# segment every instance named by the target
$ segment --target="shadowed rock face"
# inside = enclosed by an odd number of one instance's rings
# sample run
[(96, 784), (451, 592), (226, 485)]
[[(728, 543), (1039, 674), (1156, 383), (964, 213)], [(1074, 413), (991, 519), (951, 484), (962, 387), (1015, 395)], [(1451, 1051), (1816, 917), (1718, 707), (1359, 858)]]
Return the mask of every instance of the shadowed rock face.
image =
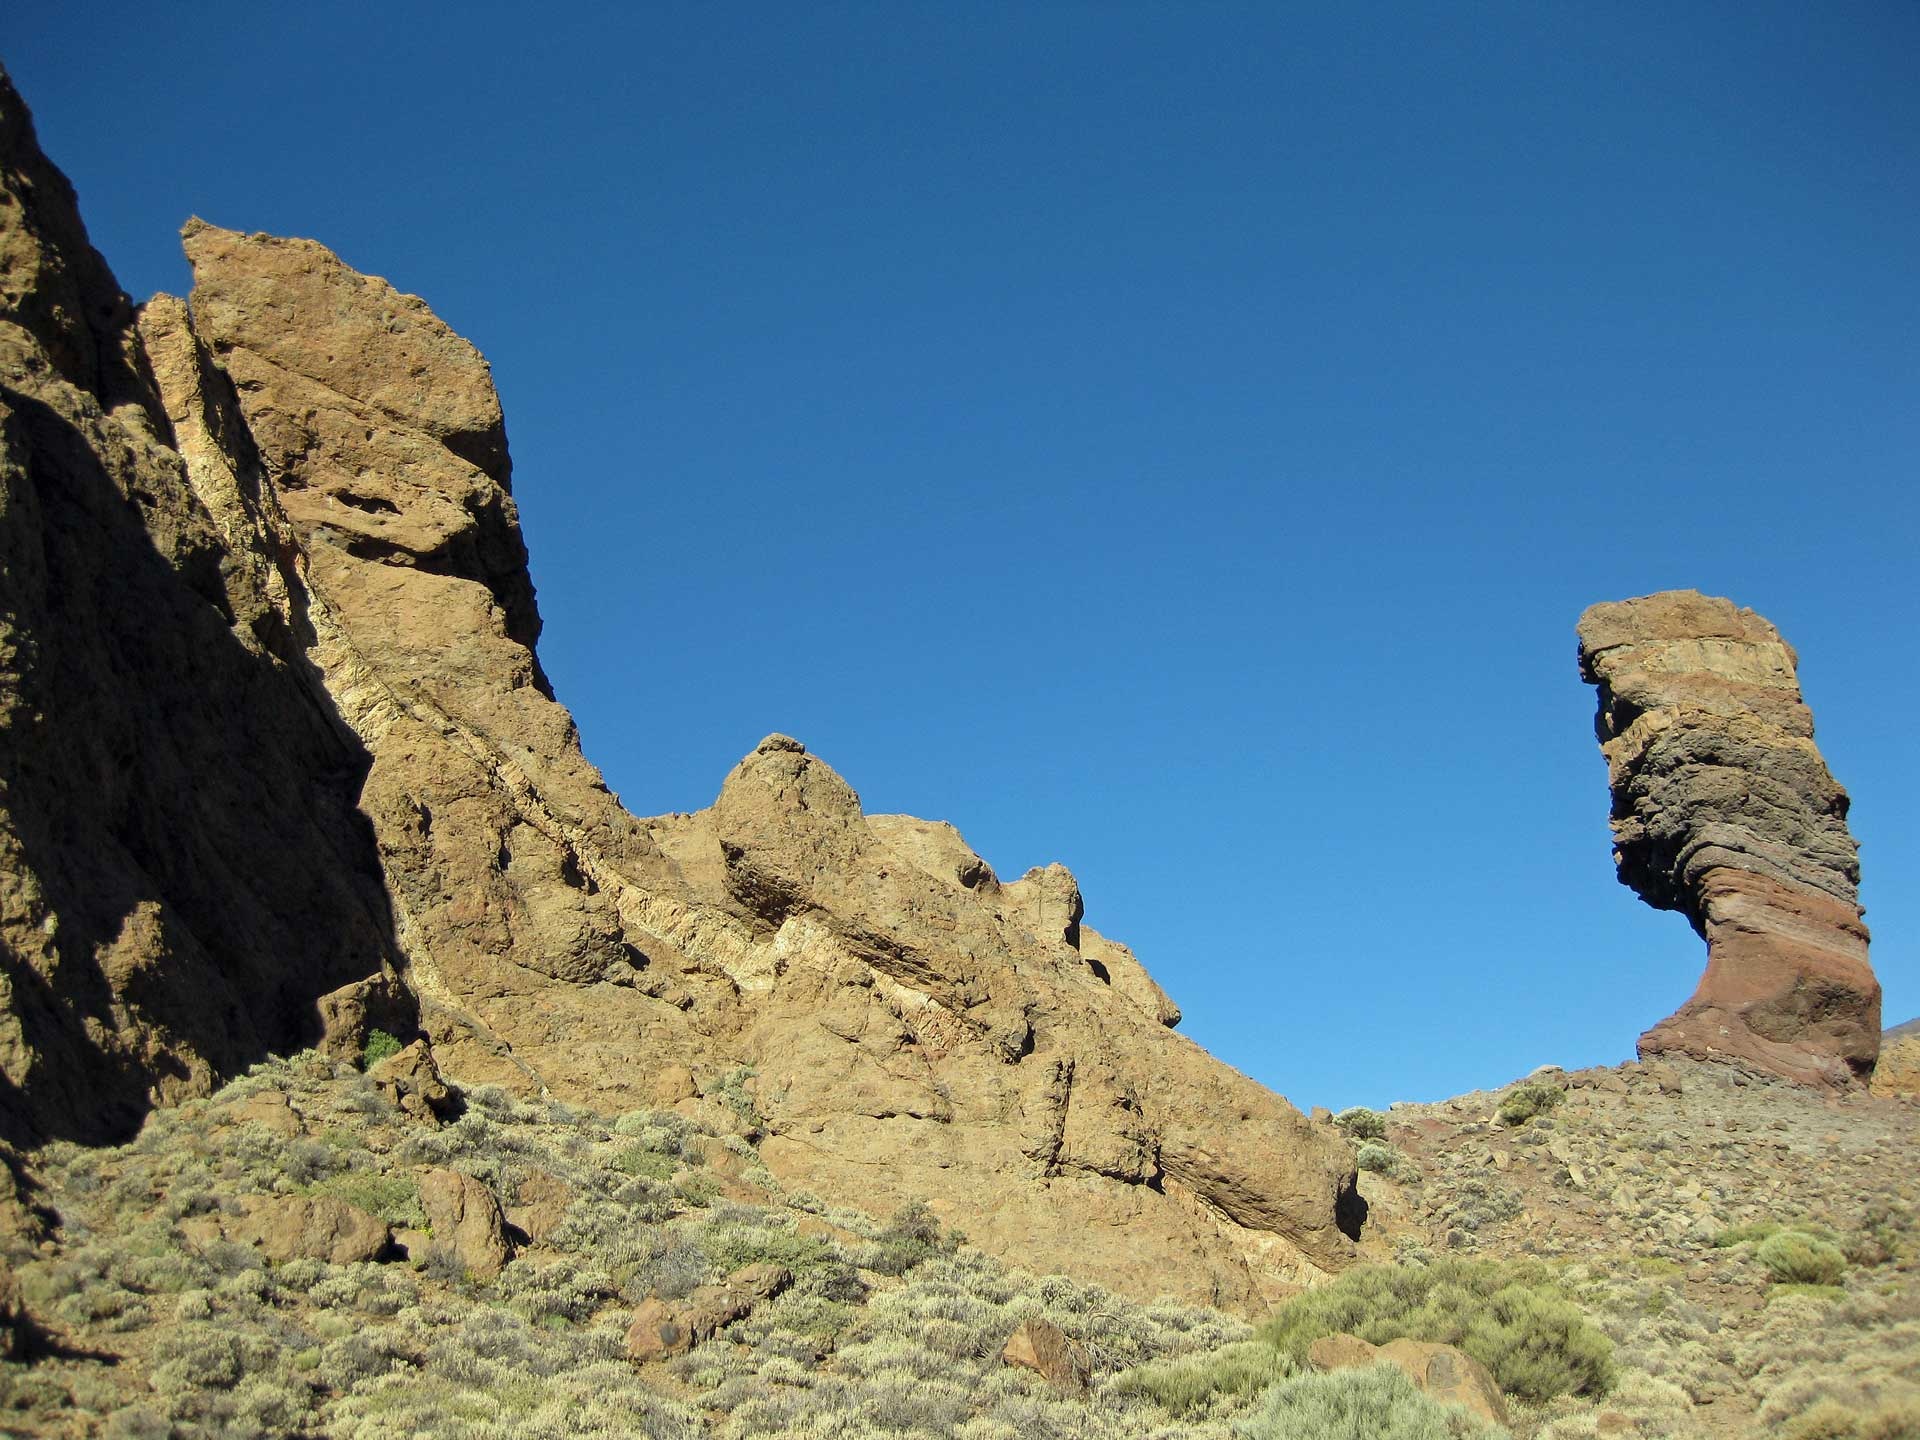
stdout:
[(1858, 849), (1846, 826), (1848, 800), (1814, 745), (1812, 717), (1796, 685), (1797, 657), (1773, 626), (1750, 610), (1691, 591), (1673, 591), (1589, 608), (1578, 625), (1580, 674), (1600, 692), (1597, 731), (1609, 767), (1616, 860), (1621, 880), (1655, 907), (1682, 911), (1708, 942), (1708, 969), (1688, 1004), (1640, 1037), (1641, 1055), (1669, 1052), (1744, 1062), (1804, 1083), (1843, 1088), (1870, 1075), (1878, 1052), (1880, 991), (1868, 961), (1868, 935), (1857, 900)]
[[(280, 558), (222, 533), (176, 449), (127, 300), (86, 238), (68, 182), (40, 155), (25, 106), (0, 74), (0, 1139), (125, 1139), (152, 1104), (200, 1094), (256, 1059), (323, 1039), (321, 997), (339, 987), (376, 979), (397, 955), (370, 828), (354, 807), (368, 758), (300, 653), (293, 614), (269, 600)], [(260, 497), (236, 498), (239, 515)]]
[[(1129, 951), (1086, 927), (1077, 883), (1057, 865), (1004, 885), (949, 825), (864, 813), (851, 786), (796, 741), (772, 736), (735, 768), (708, 811), (636, 821), (587, 762), (531, 648), (540, 628), (511, 491), (505, 431), (486, 362), (415, 298), (353, 271), (319, 245), (187, 224), (191, 298), (156, 297), (135, 319), (81, 234), (64, 183), (16, 129), (11, 173), (40, 167), (5, 216), (29, 291), (8, 313), (6, 383), (56, 415), (6, 421), (0, 538), (7, 550), (4, 819), (8, 880), (0, 915), (12, 985), (0, 1053), (7, 1079), (71, 1118), (84, 1112), (89, 1054), (110, 1049), (127, 1078), (123, 1119), (166, 1097), (176, 1071), (198, 1090), (263, 1052), (310, 1042), (301, 1025), (343, 1007), (321, 992), (379, 976), (393, 959), (448, 1074), (618, 1110), (667, 1103), (752, 1135), (785, 1182), (879, 1212), (919, 1199), (988, 1248), (1037, 1269), (1067, 1269), (1146, 1297), (1165, 1292), (1249, 1308), (1352, 1259), (1359, 1206), (1347, 1147), (1171, 1030), (1179, 1014)], [(14, 550), (29, 542), (49, 555), (43, 580)], [(88, 521), (45, 517), (89, 493)], [(53, 200), (59, 223), (15, 224)]]

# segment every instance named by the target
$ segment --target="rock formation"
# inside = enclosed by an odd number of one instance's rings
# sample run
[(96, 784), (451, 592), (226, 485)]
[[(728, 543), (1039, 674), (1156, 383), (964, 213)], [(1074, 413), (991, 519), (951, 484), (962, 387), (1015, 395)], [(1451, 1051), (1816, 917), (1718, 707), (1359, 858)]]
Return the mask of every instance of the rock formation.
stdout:
[(1846, 826), (1848, 795), (1831, 776), (1814, 742), (1812, 717), (1796, 684), (1797, 656), (1772, 625), (1750, 610), (1689, 590), (1593, 606), (1578, 622), (1581, 677), (1599, 688), (1597, 732), (1609, 769), (1615, 854), (1620, 879), (1656, 908), (1680, 910), (1708, 942), (1708, 968), (1691, 1000), (1640, 1038), (1642, 1056), (1672, 1052), (1742, 1062), (1803, 1083), (1844, 1088), (1871, 1074), (1880, 1042), (1880, 991), (1868, 962), (1868, 935), (1857, 900), (1858, 849)]
[(0, 930), (9, 991), (0, 1036), (7, 1134), (125, 1135), (146, 1105), (197, 1092), (270, 1050), (423, 1029), (448, 1077), (621, 1109), (670, 1104), (750, 1137), (783, 1182), (877, 1211), (921, 1199), (983, 1246), (1039, 1269), (1067, 1268), (1126, 1290), (1251, 1306), (1349, 1261), (1362, 1211), (1346, 1146), (1173, 1031), (1179, 1014), (1128, 950), (1087, 928), (1072, 874), (1054, 865), (1004, 885), (949, 825), (864, 813), (852, 788), (795, 740), (771, 736), (737, 766), (708, 811), (634, 820), (586, 760), (533, 652), (540, 625), (513, 503), (505, 429), (485, 361), (416, 299), (350, 269), (319, 245), (187, 224), (194, 291), (132, 311), (87, 243), (66, 184), (39, 154), (17, 96), (0, 89), (6, 149), (0, 479), (0, 844), (6, 847)]
[(200, 1093), (259, 1058), (322, 1039), (320, 996), (380, 976), (398, 958), (371, 829), (354, 806), (369, 755), (309, 673), (298, 613), (275, 597), (292, 557), (266, 546), (240, 548), (220, 532), (173, 440), (130, 304), (86, 239), (68, 183), (39, 153), (24, 105), (0, 75), (0, 1001), (0, 1135), (17, 1142), (59, 1135), (91, 1141), (126, 1135), (152, 1103)]

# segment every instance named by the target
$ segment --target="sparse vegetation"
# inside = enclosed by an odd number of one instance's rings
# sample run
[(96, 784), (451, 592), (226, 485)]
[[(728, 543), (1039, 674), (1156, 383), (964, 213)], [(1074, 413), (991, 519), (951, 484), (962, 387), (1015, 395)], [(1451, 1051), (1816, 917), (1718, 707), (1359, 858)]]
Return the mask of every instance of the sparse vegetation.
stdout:
[(1557, 1107), (1566, 1098), (1564, 1087), (1543, 1081), (1529, 1081), (1513, 1086), (1504, 1094), (1496, 1111), (1496, 1119), (1502, 1126), (1519, 1127)]
[(1368, 1141), (1357, 1148), (1354, 1162), (1360, 1170), (1382, 1174), (1390, 1179), (1405, 1181), (1417, 1178), (1417, 1168), (1402, 1152), (1390, 1145)]
[[(1359, 1267), (1282, 1305), (1261, 1331), (1206, 1307), (1136, 1304), (1060, 1277), (1023, 1276), (972, 1250), (924, 1204), (880, 1220), (773, 1189), (752, 1146), (668, 1112), (634, 1111), (614, 1119), (477, 1086), (458, 1121), (436, 1126), (402, 1116), (358, 1068), (309, 1054), (263, 1066), (214, 1097), (155, 1114), (134, 1143), (105, 1151), (55, 1144), (35, 1157), (61, 1228), (53, 1251), (10, 1256), (28, 1309), (66, 1342), (122, 1357), (115, 1367), (60, 1356), (0, 1368), (0, 1427), (62, 1435), (65, 1415), (102, 1416), (100, 1435), (464, 1440), (643, 1435), (669, 1440), (1228, 1440), (1461, 1437), (1481, 1432), (1379, 1369), (1311, 1374), (1303, 1355), (1314, 1336), (1348, 1329), (1378, 1344), (1398, 1333), (1455, 1344), (1484, 1361), (1511, 1398), (1514, 1440), (1601, 1440), (1622, 1433), (1676, 1440), (1911, 1440), (1920, 1394), (1920, 1290), (1908, 1268), (1916, 1221), (1904, 1179), (1861, 1194), (1852, 1175), (1794, 1169), (1799, 1218), (1770, 1218), (1740, 1185), (1781, 1134), (1758, 1097), (1744, 1130), (1709, 1111), (1699, 1130), (1629, 1131), (1596, 1123), (1589, 1099), (1570, 1089), (1558, 1125), (1488, 1126), (1484, 1099), (1461, 1102), (1459, 1131), (1438, 1142), (1430, 1118), (1354, 1144), (1362, 1165), (1407, 1163), (1399, 1204), (1425, 1224), (1393, 1237), (1404, 1263)], [(405, 1230), (422, 1228), (417, 1180), (426, 1166), (450, 1166), (482, 1179), (510, 1208), (549, 1196), (541, 1232), (493, 1282), (476, 1281), (457, 1264), (270, 1262), (232, 1230), (240, 1211), (270, 1196), (334, 1195)], [(631, 1307), (652, 1296), (671, 1301), (762, 1259), (790, 1268), (793, 1286), (684, 1356), (641, 1370), (623, 1356)], [(1029, 1318), (1058, 1324), (1091, 1365), (1091, 1391), (1079, 1396), (1000, 1363), (1000, 1347)], [(1598, 1208), (1632, 1240), (1606, 1251), (1579, 1228)], [(278, 1133), (278, 1106), (241, 1103), (277, 1091), (303, 1133)], [(1524, 1243), (1551, 1248), (1554, 1260), (1496, 1260)]]

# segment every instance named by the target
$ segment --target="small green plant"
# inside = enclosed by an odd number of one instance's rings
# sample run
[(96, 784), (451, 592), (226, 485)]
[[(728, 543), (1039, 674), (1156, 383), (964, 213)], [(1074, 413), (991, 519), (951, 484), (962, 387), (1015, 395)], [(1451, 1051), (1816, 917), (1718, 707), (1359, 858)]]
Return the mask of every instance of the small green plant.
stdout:
[(1352, 1138), (1358, 1140), (1382, 1140), (1386, 1133), (1385, 1117), (1378, 1112), (1363, 1106), (1355, 1106), (1341, 1111), (1334, 1116), (1334, 1124)]
[(709, 1093), (711, 1098), (723, 1104), (737, 1116), (749, 1132), (758, 1132), (764, 1128), (765, 1123), (748, 1088), (748, 1083), (756, 1078), (756, 1072), (752, 1067), (744, 1066), (731, 1071), (716, 1084)]
[(875, 1238), (873, 1249), (864, 1259), (868, 1267), (883, 1274), (900, 1275), (936, 1255), (952, 1253), (965, 1238), (957, 1232), (944, 1232), (937, 1217), (925, 1203), (915, 1200), (898, 1210)]
[(1776, 1282), (1801, 1285), (1834, 1286), (1844, 1275), (1848, 1267), (1846, 1256), (1837, 1245), (1797, 1228), (1781, 1229), (1758, 1243), (1753, 1256), (1767, 1269)]
[(376, 1028), (369, 1033), (362, 1054), (362, 1070), (369, 1070), (380, 1062), (400, 1052), (404, 1047), (399, 1038), (384, 1030)]
[(1496, 1113), (1497, 1122), (1508, 1127), (1518, 1127), (1558, 1106), (1565, 1098), (1565, 1089), (1547, 1082), (1524, 1082), (1509, 1089), (1502, 1098)]

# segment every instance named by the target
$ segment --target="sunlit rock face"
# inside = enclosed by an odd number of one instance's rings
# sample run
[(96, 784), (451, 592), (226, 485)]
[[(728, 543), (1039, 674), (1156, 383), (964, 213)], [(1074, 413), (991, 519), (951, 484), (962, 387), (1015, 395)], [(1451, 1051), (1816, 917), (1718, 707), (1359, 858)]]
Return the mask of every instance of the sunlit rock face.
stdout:
[(1639, 1040), (1642, 1055), (1670, 1052), (1742, 1062), (1804, 1083), (1847, 1088), (1871, 1075), (1880, 1043), (1880, 989), (1868, 962), (1868, 935), (1857, 900), (1858, 852), (1847, 826), (1848, 798), (1815, 747), (1812, 716), (1797, 687), (1797, 656), (1772, 625), (1749, 609), (1691, 591), (1672, 591), (1589, 608), (1578, 625), (1580, 675), (1599, 690), (1598, 735), (1609, 769), (1615, 856), (1621, 880), (1657, 908), (1681, 910), (1708, 942), (1708, 966), (1692, 999)]
[[(1165, 1293), (1252, 1309), (1353, 1259), (1360, 1214), (1348, 1148), (1174, 1031), (1179, 1012), (1129, 950), (1086, 926), (1078, 883), (1058, 865), (1004, 884), (949, 825), (864, 812), (852, 786), (797, 741), (772, 735), (734, 768), (707, 811), (636, 820), (586, 759), (533, 651), (541, 627), (511, 489), (506, 429), (486, 361), (416, 298), (351, 269), (320, 245), (188, 223), (193, 292), (133, 311), (85, 240), (72, 197), (5, 90), (7, 307), (0, 330), (0, 542), (7, 560), (0, 618), (0, 833), (7, 1004), (0, 1022), (0, 1113), (18, 1135), (124, 1133), (149, 1105), (200, 1092), (263, 1054), (321, 1041), (352, 1047), (372, 1023), (425, 1032), (449, 1075), (617, 1110), (671, 1104), (748, 1135), (787, 1184), (879, 1212), (920, 1199), (982, 1246), (1036, 1270), (1066, 1270), (1144, 1297)], [(645, 636), (621, 642), (644, 665)]]

